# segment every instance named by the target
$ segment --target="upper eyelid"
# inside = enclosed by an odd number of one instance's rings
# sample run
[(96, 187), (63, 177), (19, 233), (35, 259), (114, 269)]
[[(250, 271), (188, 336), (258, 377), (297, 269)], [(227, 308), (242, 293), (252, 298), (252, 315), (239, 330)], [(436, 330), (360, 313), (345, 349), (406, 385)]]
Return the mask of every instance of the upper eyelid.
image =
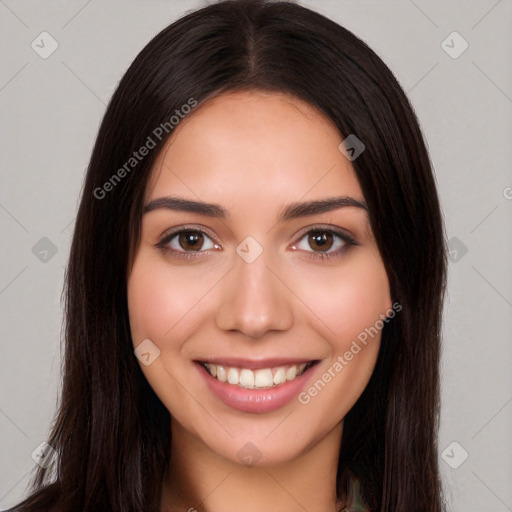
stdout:
[(213, 240), (214, 242), (219, 243), (216, 239), (217, 237), (210, 232), (207, 228), (203, 226), (191, 225), (180, 226), (167, 230), (160, 236), (160, 240), (163, 241), (168, 240), (177, 235), (183, 232), (192, 231), (192, 232), (196, 231), (205, 234)]
[(346, 237), (355, 240), (355, 237), (347, 230), (343, 228), (337, 226), (333, 226), (324, 224), (314, 224), (304, 228), (299, 231), (300, 234), (296, 235), (298, 241), (299, 240), (308, 233), (316, 231), (323, 231), (330, 232), (337, 235), (341, 237), (345, 236)]
[[(356, 245), (359, 245), (355, 237), (344, 229), (340, 227), (323, 224), (314, 224), (302, 228), (291, 243), (295, 244), (301, 240), (305, 236), (309, 233), (316, 231), (323, 231), (330, 232), (345, 241), (349, 240), (351, 242)], [(216, 244), (221, 245), (216, 236), (210, 233), (210, 232), (205, 226), (197, 225), (183, 225), (169, 230), (161, 236), (159, 244), (166, 243), (180, 233), (190, 231), (194, 232), (195, 231), (200, 232), (208, 236)]]

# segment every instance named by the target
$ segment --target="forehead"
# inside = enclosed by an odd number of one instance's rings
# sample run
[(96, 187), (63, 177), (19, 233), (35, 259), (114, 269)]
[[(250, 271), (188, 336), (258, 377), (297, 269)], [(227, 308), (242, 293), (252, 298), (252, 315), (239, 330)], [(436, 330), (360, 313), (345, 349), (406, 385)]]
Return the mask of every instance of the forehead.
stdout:
[(250, 206), (256, 202), (267, 207), (293, 201), (343, 194), (363, 199), (362, 193), (351, 163), (338, 149), (342, 137), (331, 120), (316, 108), (287, 94), (253, 91), (224, 93), (197, 107), (177, 126), (156, 161), (146, 192), (148, 200), (167, 194), (180, 195), (223, 204), (228, 208), (235, 204)]

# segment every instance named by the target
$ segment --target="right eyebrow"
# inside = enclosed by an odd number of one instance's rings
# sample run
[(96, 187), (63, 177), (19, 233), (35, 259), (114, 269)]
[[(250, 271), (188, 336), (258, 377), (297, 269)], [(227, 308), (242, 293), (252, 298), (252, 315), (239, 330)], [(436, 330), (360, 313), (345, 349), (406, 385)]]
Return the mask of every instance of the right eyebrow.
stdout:
[[(292, 203), (286, 206), (279, 215), (278, 222), (324, 213), (330, 211), (344, 207), (356, 207), (368, 211), (368, 207), (365, 201), (348, 196), (340, 196), (299, 203), (301, 202)], [(198, 213), (209, 217), (226, 219), (230, 216), (229, 212), (220, 205), (176, 197), (172, 197), (168, 196), (155, 199), (146, 204), (143, 211), (147, 213), (154, 210), (162, 208), (178, 211)]]
[(218, 218), (226, 218), (229, 216), (229, 212), (219, 205), (175, 197), (162, 197), (151, 201), (144, 207), (143, 212), (147, 213), (156, 209), (163, 208), (177, 211), (190, 212), (196, 213)]

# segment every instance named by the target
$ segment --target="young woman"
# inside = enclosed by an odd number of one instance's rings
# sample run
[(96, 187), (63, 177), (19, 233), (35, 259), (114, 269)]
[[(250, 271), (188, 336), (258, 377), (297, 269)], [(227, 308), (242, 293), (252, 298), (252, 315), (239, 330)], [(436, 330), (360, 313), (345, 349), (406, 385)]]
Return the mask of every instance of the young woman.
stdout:
[(377, 55), (354, 35), (322, 15), (290, 2), (228, 0), (192, 12), (163, 30), (141, 51), (121, 81), (102, 122), (86, 176), (66, 276), (66, 350), (61, 405), (48, 443), (56, 454), (52, 465), (38, 470), (30, 496), (12, 511), (260, 511), (439, 512), (444, 509), (437, 462), (440, 330), (446, 275), (445, 235), (432, 167), (414, 111), (393, 75)]

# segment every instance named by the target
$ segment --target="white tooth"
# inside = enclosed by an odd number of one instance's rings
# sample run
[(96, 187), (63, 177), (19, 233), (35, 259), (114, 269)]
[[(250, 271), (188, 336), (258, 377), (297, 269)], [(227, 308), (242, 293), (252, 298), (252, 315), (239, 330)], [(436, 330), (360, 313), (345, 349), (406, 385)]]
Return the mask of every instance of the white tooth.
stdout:
[(297, 366), (294, 365), (289, 368), (288, 369), (286, 372), (286, 379), (289, 381), (295, 379), (297, 372)]
[(228, 371), (227, 379), (230, 384), (239, 384), (239, 373), (237, 369), (235, 368), (230, 368)]
[(216, 365), (212, 364), (206, 363), (206, 366), (208, 370), (213, 377), (216, 377)]
[(273, 378), (273, 383), (276, 385), (284, 383), (286, 380), (286, 371), (285, 367), (279, 367), (276, 372)]
[(227, 380), (227, 377), (226, 372), (224, 367), (220, 365), (216, 365), (216, 377), (219, 381), (224, 382), (228, 381)]
[(260, 388), (271, 387), (273, 383), (272, 373), (271, 369), (261, 369), (255, 371), (255, 386)]
[(240, 385), (247, 388), (254, 388), (255, 376), (253, 371), (249, 369), (242, 369), (240, 373)]
[(304, 363), (300, 364), (297, 368), (297, 374), (301, 374), (304, 370), (307, 364), (308, 363)]

